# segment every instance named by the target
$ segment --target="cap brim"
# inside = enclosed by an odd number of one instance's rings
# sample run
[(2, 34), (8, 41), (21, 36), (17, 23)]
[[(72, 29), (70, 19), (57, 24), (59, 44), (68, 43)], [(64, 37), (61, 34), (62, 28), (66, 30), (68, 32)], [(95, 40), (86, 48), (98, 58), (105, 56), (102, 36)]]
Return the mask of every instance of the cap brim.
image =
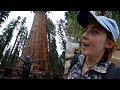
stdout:
[(89, 22), (90, 18), (91, 18), (98, 22), (95, 15), (93, 14), (89, 11), (82, 11), (78, 12), (77, 16), (77, 20), (79, 24), (85, 28), (86, 28)]

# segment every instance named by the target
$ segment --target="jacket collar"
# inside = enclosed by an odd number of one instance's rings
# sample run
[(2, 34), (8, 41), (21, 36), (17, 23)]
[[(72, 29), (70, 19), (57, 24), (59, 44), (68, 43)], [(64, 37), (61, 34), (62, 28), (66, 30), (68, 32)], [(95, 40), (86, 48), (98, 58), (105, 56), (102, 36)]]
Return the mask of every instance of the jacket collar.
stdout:
[[(101, 59), (100, 61), (93, 66), (88, 69), (93, 70), (100, 73), (106, 73), (107, 69), (111, 63), (111, 62), (107, 60)], [(79, 60), (79, 64), (83, 64), (81, 65), (79, 66), (83, 66), (85, 62), (85, 56), (84, 55), (80, 55), (81, 58)]]
[(107, 68), (108, 68), (111, 62), (103, 60), (100, 60), (99, 62), (89, 69), (92, 70), (93, 70), (100, 73), (106, 73), (107, 72)]

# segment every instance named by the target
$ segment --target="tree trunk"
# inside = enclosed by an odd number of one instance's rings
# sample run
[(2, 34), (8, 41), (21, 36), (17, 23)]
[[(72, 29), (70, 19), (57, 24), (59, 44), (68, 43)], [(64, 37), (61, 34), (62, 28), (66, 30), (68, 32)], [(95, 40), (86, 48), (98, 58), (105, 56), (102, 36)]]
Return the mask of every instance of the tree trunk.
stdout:
[[(34, 60), (37, 60), (37, 62), (32, 64), (32, 68), (31, 68), (32, 70), (45, 71), (49, 73), (52, 73), (51, 63), (49, 57), (48, 52), (47, 37), (46, 31), (46, 27), (45, 23), (46, 25), (45, 11), (35, 11), (34, 21), (33, 22), (32, 26), (26, 46), (22, 53), (21, 58), (25, 58), (28, 54), (34, 62)], [(17, 66), (21, 65), (22, 67), (21, 62), (21, 60), (18, 61), (20, 61), (17, 65)]]

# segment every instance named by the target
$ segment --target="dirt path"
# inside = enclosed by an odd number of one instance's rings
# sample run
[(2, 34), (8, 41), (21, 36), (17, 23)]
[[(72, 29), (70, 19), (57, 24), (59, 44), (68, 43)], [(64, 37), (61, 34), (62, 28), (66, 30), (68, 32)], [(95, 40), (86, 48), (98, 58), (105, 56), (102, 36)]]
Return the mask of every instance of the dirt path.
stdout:
[(113, 54), (111, 62), (115, 63), (119, 68), (120, 66), (120, 51), (115, 51)]
[(116, 57), (120, 58), (120, 51), (114, 51), (113, 56)]

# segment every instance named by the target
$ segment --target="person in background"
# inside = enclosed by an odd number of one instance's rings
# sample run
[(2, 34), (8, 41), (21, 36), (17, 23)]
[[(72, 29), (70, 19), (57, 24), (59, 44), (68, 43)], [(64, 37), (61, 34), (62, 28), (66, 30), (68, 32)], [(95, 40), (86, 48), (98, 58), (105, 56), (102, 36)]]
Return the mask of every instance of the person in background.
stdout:
[(22, 68), (23, 66), (22, 75), (22, 79), (28, 79), (29, 77), (31, 67), (32, 63), (32, 60), (31, 60), (29, 55), (27, 55), (25, 59), (23, 59), (19, 57), (18, 58), (23, 61), (23, 63)]
[(72, 67), (68, 75), (68, 79), (120, 79), (120, 68), (118, 68), (115, 64), (111, 63), (112, 55), (113, 50), (117, 43), (117, 40), (119, 36), (119, 29), (117, 24), (115, 20), (112, 19), (105, 16), (97, 16), (93, 13), (89, 11), (79, 11), (77, 15), (77, 20), (80, 25), (84, 28), (85, 28), (84, 32), (81, 38), (82, 40), (81, 51), (82, 55), (80, 55), (78, 62)]

